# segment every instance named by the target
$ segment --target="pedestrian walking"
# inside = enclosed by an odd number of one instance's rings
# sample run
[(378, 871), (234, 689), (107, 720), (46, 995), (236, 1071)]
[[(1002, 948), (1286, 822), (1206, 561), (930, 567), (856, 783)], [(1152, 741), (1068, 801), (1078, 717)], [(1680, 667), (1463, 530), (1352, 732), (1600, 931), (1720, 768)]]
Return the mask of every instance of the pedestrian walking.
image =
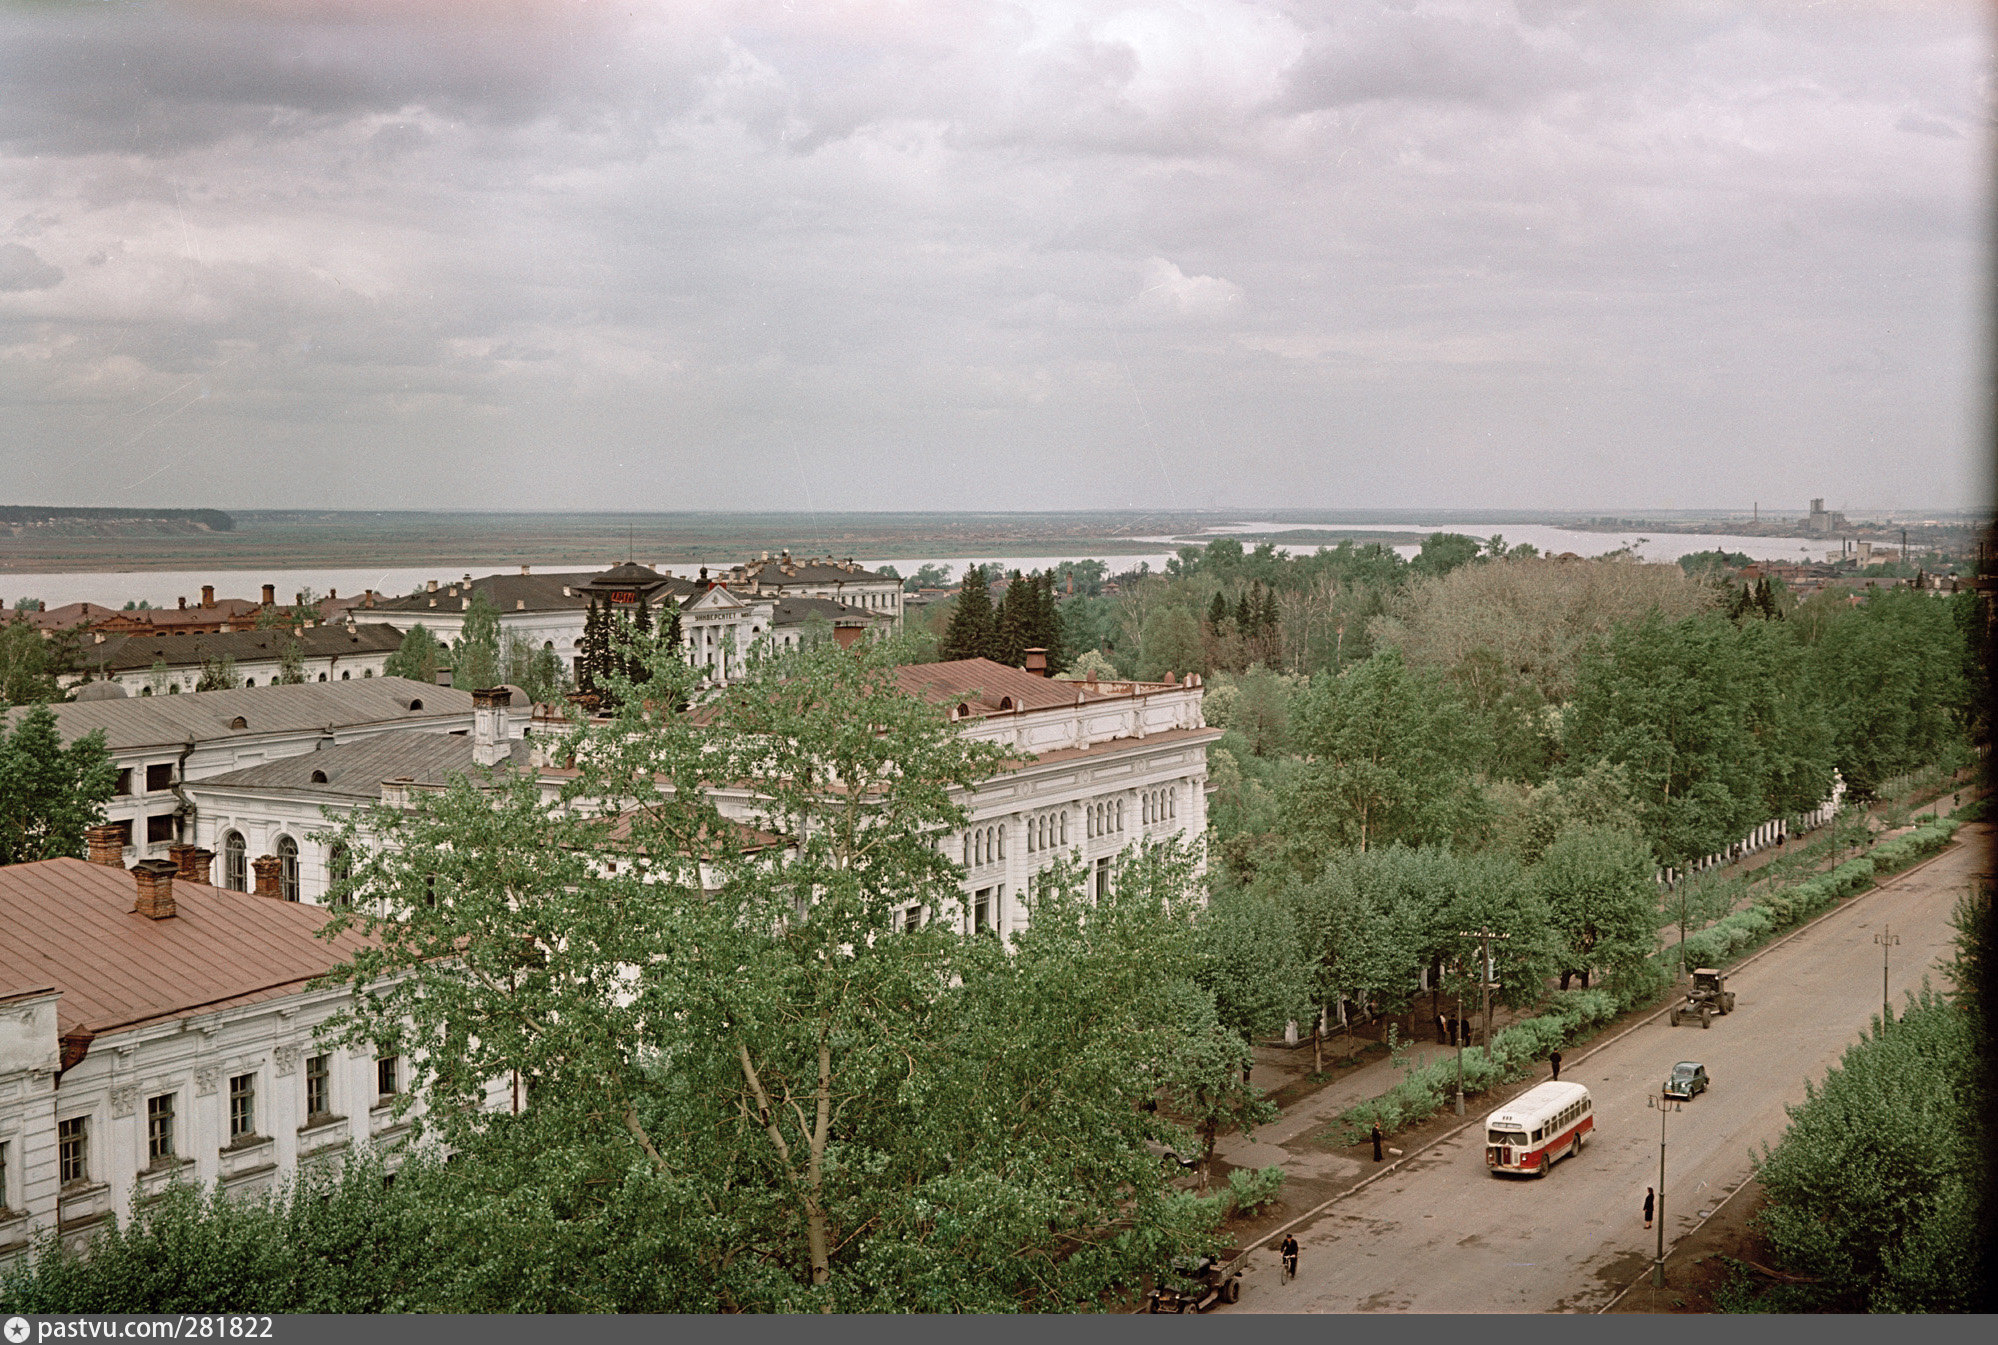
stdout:
[(1654, 1212), (1655, 1189), (1647, 1186), (1647, 1191), (1643, 1204), (1644, 1227), (1648, 1230), (1652, 1227)]
[(1552, 1071), (1552, 1079), (1558, 1082), (1562, 1061), (1562, 1054), (1556, 1049), (1550, 1056), (1550, 1063)]
[(1283, 1269), (1282, 1276), (1283, 1281), (1287, 1282), (1296, 1279), (1299, 1250), (1299, 1246), (1293, 1234), (1286, 1234), (1280, 1249)]
[[(1376, 1163), (1383, 1161), (1383, 1146), (1384, 1136), (1380, 1126), (1377, 1121), (1371, 1128), (1371, 1137), (1373, 1148), (1373, 1159)], [(1647, 1211), (1649, 1206), (1647, 1201)]]

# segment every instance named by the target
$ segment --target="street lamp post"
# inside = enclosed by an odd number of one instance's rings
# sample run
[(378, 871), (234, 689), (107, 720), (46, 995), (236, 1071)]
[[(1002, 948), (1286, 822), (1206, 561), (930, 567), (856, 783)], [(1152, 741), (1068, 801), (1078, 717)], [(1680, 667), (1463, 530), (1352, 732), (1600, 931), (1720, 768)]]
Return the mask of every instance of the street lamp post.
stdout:
[(1463, 1051), (1464, 1047), (1462, 1027), (1463, 1020), (1462, 985), (1460, 978), (1456, 999), (1456, 1016), (1451, 1028), (1451, 1035), (1455, 1042), (1457, 1070), (1455, 1102), (1455, 1115), (1462, 1117), (1465, 1113), (1463, 1082)]
[(1883, 1024), (1891, 1011), (1889, 984), (1889, 961), (1891, 947), (1900, 944), (1900, 937), (1891, 933), (1891, 925), (1885, 925), (1881, 933), (1874, 935), (1874, 942), (1883, 948), (1882, 992)]
[(1655, 1210), (1657, 1237), (1652, 1279), (1654, 1287), (1664, 1287), (1666, 1184), (1666, 1113), (1682, 1110), (1683, 1104), (1679, 1101), (1661, 1095), (1647, 1098), (1648, 1105), (1660, 1112), (1660, 1151), (1656, 1206)]

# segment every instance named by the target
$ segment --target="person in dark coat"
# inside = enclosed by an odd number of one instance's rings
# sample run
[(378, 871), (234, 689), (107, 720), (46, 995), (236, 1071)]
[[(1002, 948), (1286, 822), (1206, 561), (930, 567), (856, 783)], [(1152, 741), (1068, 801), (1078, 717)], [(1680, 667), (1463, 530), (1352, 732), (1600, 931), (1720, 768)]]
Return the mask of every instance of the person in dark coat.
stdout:
[(1377, 1121), (1371, 1128), (1371, 1137), (1373, 1148), (1373, 1158), (1375, 1162), (1383, 1162), (1383, 1147), (1384, 1135)]
[(1647, 1186), (1647, 1193), (1644, 1199), (1643, 1206), (1644, 1227), (1648, 1230), (1652, 1227), (1654, 1212), (1655, 1189)]
[(1296, 1279), (1299, 1250), (1299, 1246), (1293, 1234), (1286, 1234), (1280, 1248), (1283, 1269), (1282, 1280), (1287, 1281)]
[(1558, 1082), (1562, 1061), (1562, 1054), (1556, 1049), (1550, 1056), (1550, 1063), (1552, 1071), (1552, 1079)]

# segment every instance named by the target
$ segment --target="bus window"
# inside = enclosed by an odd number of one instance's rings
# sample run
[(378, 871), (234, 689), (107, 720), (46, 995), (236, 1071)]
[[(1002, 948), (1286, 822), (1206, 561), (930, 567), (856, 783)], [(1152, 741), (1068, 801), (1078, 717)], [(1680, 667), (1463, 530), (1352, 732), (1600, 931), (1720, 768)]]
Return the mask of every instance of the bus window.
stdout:
[(1532, 1133), (1532, 1138), (1536, 1143), (1542, 1139), (1543, 1132), (1541, 1128), (1536, 1128)]

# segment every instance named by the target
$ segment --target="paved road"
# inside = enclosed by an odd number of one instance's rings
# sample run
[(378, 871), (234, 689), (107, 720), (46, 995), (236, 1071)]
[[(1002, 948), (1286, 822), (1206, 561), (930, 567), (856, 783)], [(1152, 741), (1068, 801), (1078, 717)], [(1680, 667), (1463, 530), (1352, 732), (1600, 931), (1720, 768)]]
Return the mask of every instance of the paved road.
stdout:
[(1865, 896), (1729, 979), (1739, 998), (1736, 1012), (1708, 1029), (1646, 1025), (1575, 1066), (1564, 1076), (1587, 1084), (1594, 1094), (1598, 1127), (1594, 1141), (1539, 1180), (1494, 1178), (1484, 1167), (1481, 1128), (1470, 1129), (1329, 1209), (1301, 1234), (1301, 1275), (1281, 1285), (1275, 1255), (1259, 1249), (1249, 1261), (1239, 1312), (1395, 1312), (1591, 1311), (1603, 1305), (1647, 1265), (1656, 1237), (1642, 1228), (1640, 1203), (1658, 1173), (1660, 1116), (1645, 1104), (1675, 1060), (1698, 1059), (1708, 1065), (1714, 1088), (1669, 1117), (1667, 1240), (1675, 1238), (1749, 1173), (1751, 1152), (1777, 1140), (1786, 1125), (1785, 1105), (1802, 1100), (1805, 1079), (1818, 1080), (1880, 1010), (1881, 952), (1873, 937), (1888, 922), (1903, 942), (1893, 950), (1892, 992), (1897, 1002), (1951, 952), (1950, 912), (1972, 874), (1988, 869), (1986, 825), (1959, 832), (1963, 842), (1926, 867)]

